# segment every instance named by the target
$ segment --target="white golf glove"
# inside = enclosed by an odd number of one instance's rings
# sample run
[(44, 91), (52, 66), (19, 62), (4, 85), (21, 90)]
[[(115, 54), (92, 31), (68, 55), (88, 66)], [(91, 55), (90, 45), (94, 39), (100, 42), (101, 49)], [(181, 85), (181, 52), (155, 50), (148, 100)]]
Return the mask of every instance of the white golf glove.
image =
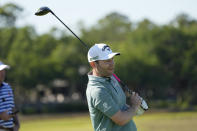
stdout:
[(140, 107), (138, 109), (136, 113), (136, 115), (142, 115), (147, 109), (148, 111), (148, 106), (146, 102), (143, 98), (141, 98), (142, 102)]

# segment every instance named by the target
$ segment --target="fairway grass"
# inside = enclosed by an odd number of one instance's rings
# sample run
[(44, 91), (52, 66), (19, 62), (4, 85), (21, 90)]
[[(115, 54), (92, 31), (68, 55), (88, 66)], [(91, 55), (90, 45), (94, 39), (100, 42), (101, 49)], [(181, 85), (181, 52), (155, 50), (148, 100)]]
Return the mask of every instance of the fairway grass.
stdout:
[(185, 112), (183, 113), (161, 113), (147, 114), (143, 116), (139, 117), (135, 117), (134, 120), (135, 121), (139, 131), (197, 131), (197, 112)]
[[(45, 115), (38, 116), (40, 115), (32, 116), (22, 116), (20, 117), (21, 125), (21, 130), (19, 131), (93, 131), (93, 130), (90, 119), (88, 114), (86, 113), (87, 114), (82, 114), (76, 115), (78, 114), (72, 115), (50, 115), (44, 116)], [(166, 113), (149, 113), (145, 114), (142, 116), (138, 116), (133, 119), (136, 123), (138, 130), (139, 131), (196, 131), (197, 129), (197, 112), (190, 112), (172, 113), (168, 113), (164, 112)]]

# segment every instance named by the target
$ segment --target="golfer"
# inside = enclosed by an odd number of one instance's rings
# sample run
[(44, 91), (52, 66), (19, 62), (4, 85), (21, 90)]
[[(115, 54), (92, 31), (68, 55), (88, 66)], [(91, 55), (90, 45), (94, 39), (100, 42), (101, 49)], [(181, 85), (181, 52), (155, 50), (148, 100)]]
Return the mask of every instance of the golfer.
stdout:
[(113, 61), (114, 56), (119, 55), (121, 54), (119, 53), (113, 53), (109, 46), (105, 44), (101, 43), (100, 44), (96, 44), (89, 49), (88, 54), (88, 60), (92, 68), (92, 70), (88, 75), (89, 81), (87, 87), (86, 93), (89, 111), (93, 127), (95, 131), (137, 131), (137, 129), (135, 123), (134, 124), (133, 118), (136, 114), (137, 110), (140, 106), (141, 102), (140, 96), (136, 93), (134, 92), (131, 96), (129, 103), (131, 106), (127, 105), (126, 102), (126, 97), (124, 93), (117, 80), (113, 77), (114, 67), (114, 59)]
[(9, 69), (9, 66), (4, 64), (4, 63), (0, 61), (0, 131), (19, 131), (20, 124), (18, 119), (17, 114), (12, 114), (14, 110), (15, 107), (14, 102), (14, 97), (13, 92), (9, 84), (4, 82), (6, 74), (6, 73), (5, 69)]

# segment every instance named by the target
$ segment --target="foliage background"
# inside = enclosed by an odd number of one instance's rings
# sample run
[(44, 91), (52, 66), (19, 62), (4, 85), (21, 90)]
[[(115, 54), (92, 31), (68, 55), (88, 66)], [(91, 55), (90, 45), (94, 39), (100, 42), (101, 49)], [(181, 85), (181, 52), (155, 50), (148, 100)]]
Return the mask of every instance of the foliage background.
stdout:
[[(147, 100), (152, 108), (166, 108), (174, 110), (179, 110), (196, 109), (197, 101), (197, 75), (196, 77), (197, 69), (197, 21), (186, 14), (181, 14), (176, 17), (167, 24), (163, 25), (158, 25), (147, 19), (145, 19), (137, 23), (130, 21), (126, 15), (117, 12), (113, 12), (100, 19), (93, 27), (87, 28), (80, 24), (79, 26), (81, 39), (91, 46), (95, 43), (107, 43), (111, 47), (113, 51), (121, 52), (121, 56), (115, 57), (116, 67), (115, 73), (132, 89), (136, 91)], [(52, 28), (51, 31), (44, 34), (38, 34), (33, 25), (18, 27), (15, 24), (19, 16), (24, 10), (18, 5), (10, 3), (4, 5), (0, 5), (0, 60), (10, 65), (11, 69), (7, 73), (8, 76), (7, 81), (14, 87), (17, 106), (25, 113), (60, 112), (67, 111), (87, 111), (85, 94), (86, 86), (88, 80), (86, 75), (90, 68), (87, 58), (87, 51), (76, 38), (62, 30), (57, 28)]]

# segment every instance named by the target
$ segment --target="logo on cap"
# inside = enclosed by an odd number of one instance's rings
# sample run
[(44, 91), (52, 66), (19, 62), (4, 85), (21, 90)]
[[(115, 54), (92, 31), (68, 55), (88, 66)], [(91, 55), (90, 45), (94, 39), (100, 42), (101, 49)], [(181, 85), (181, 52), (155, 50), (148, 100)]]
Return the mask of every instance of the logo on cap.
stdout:
[(110, 47), (107, 45), (105, 45), (102, 49), (102, 51), (105, 51), (106, 48), (109, 52), (110, 51)]
[(100, 57), (98, 56), (94, 57), (89, 59), (92, 61), (92, 60), (96, 60)]

